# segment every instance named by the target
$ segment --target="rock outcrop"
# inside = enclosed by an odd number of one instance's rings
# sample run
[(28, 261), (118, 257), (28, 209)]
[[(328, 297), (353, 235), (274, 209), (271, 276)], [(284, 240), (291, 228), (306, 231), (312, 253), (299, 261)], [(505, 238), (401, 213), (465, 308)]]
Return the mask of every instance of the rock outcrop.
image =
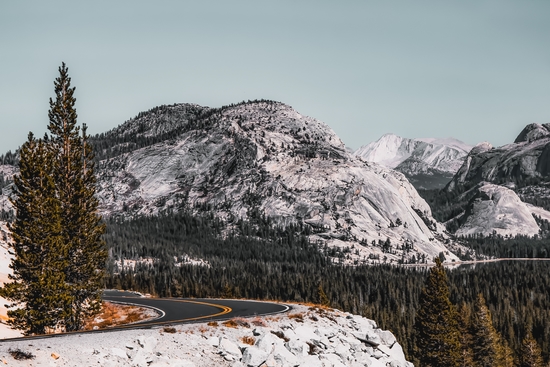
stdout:
[(455, 197), (455, 202), (462, 203), (465, 211), (462, 217), (452, 219), (461, 223), (461, 227), (456, 232), (457, 236), (479, 233), (487, 235), (494, 233), (513, 236), (517, 234), (531, 236), (538, 234), (540, 228), (533, 216), (535, 215), (546, 221), (550, 207), (550, 124), (530, 124), (524, 128), (513, 143), (495, 148), (488, 142), (480, 143), (472, 149), (459, 170), (444, 190)]
[[(215, 109), (186, 104), (159, 107), (140, 114), (113, 130), (95, 137), (92, 142), (100, 160), (96, 170), (101, 213), (106, 216), (129, 217), (136, 215), (154, 215), (163, 211), (176, 211), (183, 207), (210, 211), (230, 226), (239, 218), (246, 219), (264, 215), (281, 225), (299, 222), (310, 227), (313, 241), (343, 248), (354, 248), (347, 262), (369, 263), (382, 261), (395, 262), (425, 255), (429, 259), (448, 250), (444, 244), (448, 241), (442, 226), (433, 221), (430, 208), (403, 174), (352, 156), (338, 137), (327, 125), (313, 118), (304, 116), (285, 104), (268, 101), (255, 101)], [(457, 259), (450, 252), (448, 259)]]
[[(533, 236), (539, 233), (539, 227), (533, 216), (536, 212), (533, 207), (522, 202), (515, 192), (505, 187), (488, 183), (480, 183), (468, 194), (473, 196), (469, 201), (465, 212), (459, 220), (463, 223), (456, 233), (459, 236), (464, 236), (477, 234), (490, 235), (495, 233), (502, 236), (513, 236), (519, 234), (529, 236)], [(538, 207), (540, 217), (540, 211), (546, 212)]]
[(548, 177), (550, 173), (550, 124), (530, 124), (519, 134), (514, 143), (495, 148), (486, 142), (479, 144), (471, 150), (462, 166), (446, 188), (449, 192), (468, 189), (483, 181), (504, 185), (513, 188), (518, 185), (523, 185), (531, 180), (543, 179)]

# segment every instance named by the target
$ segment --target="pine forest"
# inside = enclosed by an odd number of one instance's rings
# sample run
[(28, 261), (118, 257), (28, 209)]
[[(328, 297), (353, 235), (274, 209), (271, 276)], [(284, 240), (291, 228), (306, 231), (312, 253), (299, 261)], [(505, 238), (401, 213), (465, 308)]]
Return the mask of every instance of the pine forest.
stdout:
[[(295, 227), (277, 228), (261, 215), (251, 222), (239, 222), (234, 232), (221, 238), (222, 224), (211, 215), (193, 216), (183, 210), (177, 214), (169, 213), (156, 217), (142, 217), (131, 220), (108, 220), (105, 237), (110, 253), (106, 286), (110, 288), (133, 289), (163, 297), (227, 297), (321, 303), (320, 289), (327, 297), (332, 307), (363, 315), (376, 321), (380, 327), (390, 330), (395, 334), (411, 361), (415, 361), (414, 321), (419, 305), (419, 299), (429, 267), (399, 267), (386, 265), (350, 267), (338, 263), (353, 249), (338, 251), (332, 248), (320, 248), (307, 241), (307, 228)], [(547, 361), (550, 348), (550, 261), (504, 261), (472, 266), (464, 266), (447, 271), (450, 302), (460, 311), (459, 316), (474, 312), (479, 294), (485, 299), (495, 329), (510, 348), (515, 357), (519, 355), (523, 340), (529, 333), (540, 346)], [(159, 259), (148, 263), (138, 262), (130, 267), (114, 260), (121, 259)], [(527, 240), (521, 239), (504, 241), (503, 247), (515, 248)], [(204, 264), (187, 264), (180, 254), (188, 254), (189, 258), (204, 259)], [(549, 242), (542, 242), (536, 246), (550, 251)]]

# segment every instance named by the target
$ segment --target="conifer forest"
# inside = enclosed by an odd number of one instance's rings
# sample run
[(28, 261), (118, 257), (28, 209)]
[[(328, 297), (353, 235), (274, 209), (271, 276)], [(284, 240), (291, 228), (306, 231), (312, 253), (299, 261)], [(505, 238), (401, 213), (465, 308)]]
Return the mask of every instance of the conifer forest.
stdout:
[[(381, 328), (390, 330), (395, 334), (410, 360), (415, 361), (415, 316), (419, 308), (419, 299), (429, 267), (399, 267), (386, 265), (349, 267), (339, 264), (352, 249), (340, 251), (316, 246), (307, 240), (308, 229), (299, 226), (278, 228), (260, 214), (249, 222), (239, 221), (231, 233), (222, 233), (224, 226), (210, 214), (198, 216), (183, 210), (178, 213), (168, 213), (154, 217), (141, 217), (130, 220), (108, 219), (105, 237), (110, 254), (106, 287), (111, 288), (133, 289), (163, 297), (226, 297), (322, 303), (322, 293), (327, 295), (332, 307), (363, 315), (376, 321)], [(550, 347), (550, 261), (504, 261), (459, 268), (447, 271), (450, 301), (457, 310), (459, 319), (474, 313), (478, 296), (482, 296), (492, 316), (492, 323), (501, 340), (508, 346), (513, 357), (518, 357), (525, 337), (530, 334), (541, 348), (543, 357), (547, 361)], [(488, 242), (501, 241), (501, 248), (514, 249), (528, 241), (524, 239), (485, 239), (477, 238), (474, 245), (481, 249), (489, 248)], [(133, 267), (114, 262), (121, 259), (158, 259), (148, 263), (136, 263)], [(186, 264), (182, 254), (191, 258), (206, 260), (203, 264)], [(538, 241), (534, 246), (546, 253), (550, 250), (548, 242)]]

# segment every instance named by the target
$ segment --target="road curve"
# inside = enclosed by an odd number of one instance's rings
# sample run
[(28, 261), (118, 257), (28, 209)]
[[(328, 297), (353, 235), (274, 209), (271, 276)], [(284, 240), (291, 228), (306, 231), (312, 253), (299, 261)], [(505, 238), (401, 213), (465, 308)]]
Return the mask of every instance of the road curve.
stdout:
[(109, 290), (104, 292), (103, 297), (105, 301), (137, 305), (152, 308), (158, 311), (160, 316), (155, 319), (108, 329), (120, 329), (149, 327), (157, 325), (176, 324), (210, 321), (217, 321), (229, 319), (235, 317), (241, 317), (262, 316), (285, 312), (289, 310), (289, 306), (281, 304), (246, 300), (208, 299), (170, 298), (152, 298), (142, 297), (134, 293), (114, 290)]
[(131, 324), (94, 330), (49, 334), (5, 339), (1, 342), (58, 337), (72, 334), (105, 332), (131, 329), (150, 328), (154, 326), (171, 325), (197, 322), (216, 321), (226, 320), (235, 317), (242, 317), (263, 316), (285, 312), (289, 310), (289, 306), (275, 303), (245, 300), (207, 299), (163, 298), (151, 298), (143, 297), (136, 293), (112, 290), (108, 290), (103, 293), (103, 300), (120, 303), (137, 305), (155, 309), (160, 314), (158, 318), (148, 320)]

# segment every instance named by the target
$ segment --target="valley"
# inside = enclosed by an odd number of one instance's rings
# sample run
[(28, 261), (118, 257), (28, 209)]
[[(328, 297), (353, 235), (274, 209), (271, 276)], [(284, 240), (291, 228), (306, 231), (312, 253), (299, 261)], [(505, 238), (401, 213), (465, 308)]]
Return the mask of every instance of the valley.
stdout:
[[(141, 113), (114, 129), (91, 138), (95, 153), (98, 207), (108, 227), (104, 237), (109, 250), (105, 287), (135, 290), (161, 297), (234, 298), (322, 303), (325, 296), (333, 308), (367, 317), (395, 334), (409, 361), (414, 361), (414, 318), (426, 273), (421, 268), (430, 268), (437, 257), (452, 265), (487, 263), (474, 269), (454, 268), (448, 271), (452, 304), (471, 308), (479, 292), (484, 295), (497, 329), (518, 356), (528, 324), (548, 359), (550, 329), (548, 272), (550, 216), (545, 198), (548, 183), (546, 146), (550, 141), (547, 125), (529, 125), (513, 143), (496, 149), (486, 142), (473, 147), (453, 139), (406, 139), (390, 134), (352, 154), (330, 127), (279, 102), (259, 100), (212, 108), (189, 104), (163, 105)], [(0, 170), (2, 223), (0, 240), (6, 249), (10, 241), (7, 223), (14, 215), (9, 198), (13, 195), (13, 175), (17, 173), (17, 156), (11, 153), (2, 156)]]

